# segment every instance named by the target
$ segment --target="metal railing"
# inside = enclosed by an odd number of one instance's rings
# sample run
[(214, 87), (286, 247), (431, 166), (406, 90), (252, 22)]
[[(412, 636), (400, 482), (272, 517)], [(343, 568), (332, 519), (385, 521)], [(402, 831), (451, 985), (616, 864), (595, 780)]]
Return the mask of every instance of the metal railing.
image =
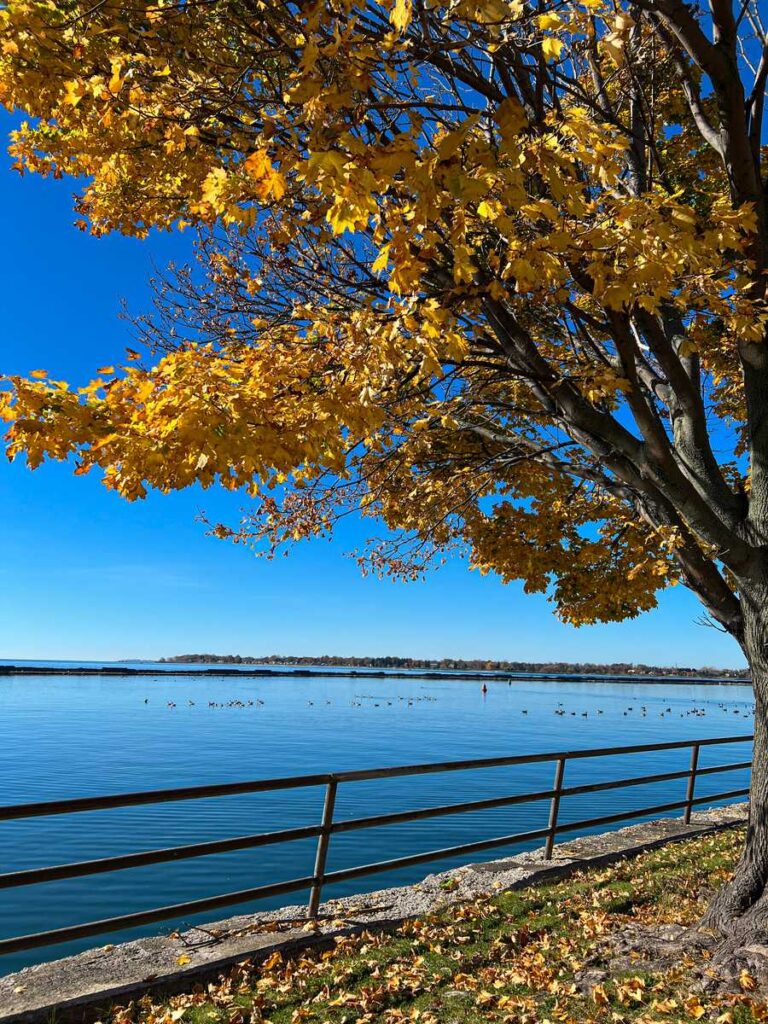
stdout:
[[(22, 886), (310, 838), (318, 839), (313, 875), (100, 920), (0, 940), (0, 955), (16, 952), (214, 910), (302, 890), (309, 890), (308, 917), (317, 918), (323, 886), (396, 869), (540, 839), (545, 840), (545, 859), (551, 859), (556, 836), (684, 809), (684, 821), (688, 823), (694, 806), (747, 796), (749, 789), (739, 789), (696, 798), (695, 783), (702, 776), (751, 768), (751, 761), (700, 768), (698, 764), (701, 747), (752, 742), (752, 735), (501, 757), (340, 772), (12, 805), (0, 807), (0, 821), (134, 806), (322, 786), (326, 788), (322, 814), (319, 824), (186, 845), (0, 874), (0, 888)], [(334, 834), (547, 800), (551, 803), (546, 827), (334, 871), (326, 871), (329, 843)], [(530, 764), (554, 761), (554, 785), (548, 790), (334, 821), (334, 810), (338, 786), (356, 782)], [(573, 760), (673, 750), (691, 749), (689, 769), (567, 787), (563, 785), (566, 763)], [(685, 799), (566, 823), (558, 822), (563, 798), (682, 779), (686, 780)]]

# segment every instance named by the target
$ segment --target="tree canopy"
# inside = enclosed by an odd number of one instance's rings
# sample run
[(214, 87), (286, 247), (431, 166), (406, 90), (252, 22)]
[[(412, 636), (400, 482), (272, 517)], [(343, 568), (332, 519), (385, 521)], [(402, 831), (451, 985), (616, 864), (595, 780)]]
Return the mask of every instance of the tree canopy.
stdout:
[(121, 367), (101, 367), (84, 387), (58, 381), (55, 367), (8, 380), (0, 399), (10, 457), (75, 459), (78, 474), (98, 468), (106, 485), (129, 499), (199, 483), (249, 491), (254, 506), (241, 523), (211, 525), (217, 535), (274, 549), (283, 543), (324, 532), (353, 509), (384, 523), (385, 536), (360, 556), (373, 571), (416, 576), (448, 550), (462, 551), (476, 568), (551, 594), (561, 617), (576, 624), (621, 619), (653, 606), (659, 589), (681, 580), (696, 592), (713, 618), (741, 640), (744, 627), (740, 590), (764, 565), (768, 526), (768, 427), (766, 150), (762, 143), (768, 43), (756, 0), (713, 0), (706, 11), (677, 0), (419, 0), (280, 2), (237, 0), (137, 3), (6, 0), (0, 12), (0, 100), (30, 117), (12, 136), (11, 150), (19, 170), (75, 179), (79, 226), (96, 234), (185, 228), (197, 232), (197, 262), (158, 279), (155, 312), (136, 320), (137, 343)]

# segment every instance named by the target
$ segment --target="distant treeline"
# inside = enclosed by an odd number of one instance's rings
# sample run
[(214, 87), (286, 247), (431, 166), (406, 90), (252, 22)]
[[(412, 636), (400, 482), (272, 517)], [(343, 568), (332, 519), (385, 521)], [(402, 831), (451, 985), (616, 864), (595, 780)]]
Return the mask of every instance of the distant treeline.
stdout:
[(632, 663), (601, 664), (597, 663), (539, 662), (502, 661), (478, 659), (423, 659), (391, 656), (381, 657), (306, 656), (272, 655), (257, 657), (236, 655), (184, 654), (160, 659), (164, 663), (305, 666), (310, 665), (351, 668), (478, 671), (625, 676), (624, 675), (686, 677), (749, 678), (748, 669), (733, 669), (656, 666)]

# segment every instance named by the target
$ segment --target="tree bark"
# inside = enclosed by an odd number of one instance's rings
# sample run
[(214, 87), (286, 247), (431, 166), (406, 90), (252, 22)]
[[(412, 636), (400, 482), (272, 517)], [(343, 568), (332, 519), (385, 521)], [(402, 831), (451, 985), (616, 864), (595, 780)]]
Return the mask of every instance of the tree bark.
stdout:
[(741, 593), (744, 627), (744, 634), (738, 638), (750, 666), (755, 700), (754, 746), (747, 830), (744, 848), (731, 880), (716, 894), (702, 922), (703, 927), (712, 929), (738, 945), (759, 941), (768, 942), (768, 581)]

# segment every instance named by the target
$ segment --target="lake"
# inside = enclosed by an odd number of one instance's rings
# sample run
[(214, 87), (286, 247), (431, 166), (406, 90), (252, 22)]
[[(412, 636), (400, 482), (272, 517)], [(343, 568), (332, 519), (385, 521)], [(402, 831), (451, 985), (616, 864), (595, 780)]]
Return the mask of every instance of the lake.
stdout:
[[(82, 796), (372, 767), (749, 734), (752, 729), (753, 701), (749, 686), (622, 682), (488, 681), (486, 695), (477, 681), (408, 679), (292, 678), (178, 677), (165, 664), (147, 677), (50, 676), (0, 677), (0, 805)], [(318, 823), (324, 792), (317, 788), (0, 822), (0, 871), (9, 871)], [(0, 891), (0, 938), (37, 931), (312, 874), (315, 839)], [(332, 870), (545, 826), (549, 808), (542, 802), (334, 835), (327, 869)], [(553, 765), (531, 765), (341, 785), (335, 806), (338, 819), (550, 788)], [(562, 822), (684, 799), (685, 779), (564, 800)], [(569, 762), (565, 785), (688, 768), (688, 750)], [(0, 973), (100, 944), (302, 900), (298, 893), (224, 911), (0, 958)], [(407, 883), (467, 861), (465, 856), (355, 880), (324, 889), (324, 898)], [(747, 785), (745, 772), (700, 778), (697, 796)], [(734, 746), (702, 750), (700, 766), (750, 759), (748, 748)], [(488, 851), (487, 860), (525, 849), (520, 846)]]

